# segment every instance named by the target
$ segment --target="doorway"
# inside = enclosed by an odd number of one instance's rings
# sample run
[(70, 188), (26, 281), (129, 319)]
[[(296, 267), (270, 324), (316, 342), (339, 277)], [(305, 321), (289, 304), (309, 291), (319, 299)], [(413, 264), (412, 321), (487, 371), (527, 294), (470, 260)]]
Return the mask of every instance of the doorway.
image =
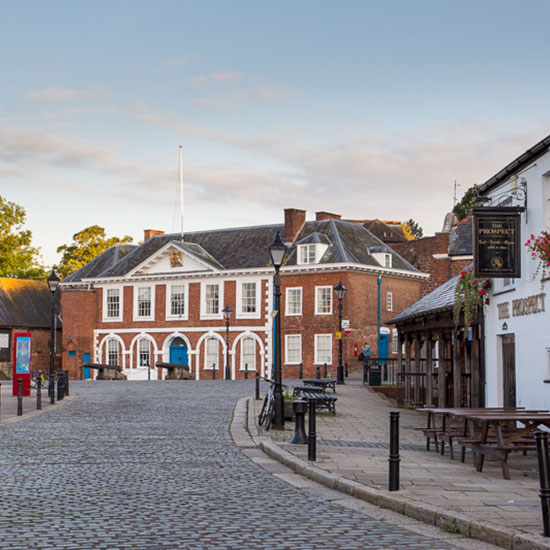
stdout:
[(172, 363), (182, 365), (188, 365), (188, 349), (185, 343), (182, 338), (178, 337), (171, 342), (170, 347), (170, 358), (169, 362)]
[(503, 385), (503, 407), (516, 407), (516, 379), (515, 356), (515, 335), (502, 335), (502, 363)]

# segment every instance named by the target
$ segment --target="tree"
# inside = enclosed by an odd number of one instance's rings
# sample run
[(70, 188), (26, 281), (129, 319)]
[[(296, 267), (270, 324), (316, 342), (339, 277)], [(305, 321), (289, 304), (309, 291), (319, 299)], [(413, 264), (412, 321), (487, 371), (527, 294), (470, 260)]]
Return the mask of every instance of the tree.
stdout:
[(56, 268), (60, 276), (65, 277), (79, 269), (103, 252), (112, 246), (118, 243), (130, 243), (133, 239), (129, 236), (125, 236), (121, 239), (117, 237), (106, 238), (105, 229), (97, 225), (92, 225), (73, 235), (73, 243), (69, 245), (65, 244), (58, 247), (57, 252), (63, 254), (60, 262)]
[(477, 196), (476, 185), (472, 185), (465, 193), (460, 202), (457, 203), (453, 209), (453, 211), (458, 217), (460, 221), (467, 216)]
[(424, 237), (423, 236), (423, 230), (418, 223), (411, 218), (403, 224), (403, 232), (405, 236), (408, 240), (412, 240)]
[(26, 213), (23, 207), (13, 202), (8, 201), (0, 196), (0, 276), (14, 278), (45, 279), (47, 275), (44, 267), (39, 263), (39, 249), (31, 245), (32, 231), (23, 229), (26, 218)]

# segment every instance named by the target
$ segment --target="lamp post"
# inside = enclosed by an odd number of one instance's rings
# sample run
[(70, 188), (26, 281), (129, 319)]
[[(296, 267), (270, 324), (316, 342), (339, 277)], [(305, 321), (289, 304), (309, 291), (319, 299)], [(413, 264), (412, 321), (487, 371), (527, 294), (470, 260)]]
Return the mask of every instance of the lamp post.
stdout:
[(226, 325), (226, 356), (225, 369), (224, 380), (230, 380), (229, 357), (229, 327), (231, 315), (233, 311), (227, 304), (226, 306), (222, 311), (223, 317), (225, 321)]
[(50, 348), (49, 380), (48, 392), (50, 397), (50, 403), (55, 405), (55, 394), (54, 371), (54, 355), (56, 350), (55, 333), (55, 296), (60, 280), (53, 268), (51, 273), (47, 280), (50, 291), (52, 295), (51, 312), (51, 325)]
[(339, 328), (339, 336), (338, 362), (337, 371), (337, 384), (344, 384), (343, 352), (342, 333), (342, 302), (344, 298), (348, 288), (343, 285), (341, 279), (338, 284), (334, 289), (335, 294), (338, 300)]
[(273, 362), (275, 387), (274, 394), (275, 416), (274, 429), (284, 429), (284, 404), (282, 392), (281, 351), (281, 339), (280, 286), (280, 275), (279, 271), (283, 261), (286, 251), (286, 247), (281, 238), (278, 231), (273, 242), (269, 247), (271, 261), (275, 271), (273, 282), (274, 286), (274, 308), (273, 317), (275, 325), (274, 360)]

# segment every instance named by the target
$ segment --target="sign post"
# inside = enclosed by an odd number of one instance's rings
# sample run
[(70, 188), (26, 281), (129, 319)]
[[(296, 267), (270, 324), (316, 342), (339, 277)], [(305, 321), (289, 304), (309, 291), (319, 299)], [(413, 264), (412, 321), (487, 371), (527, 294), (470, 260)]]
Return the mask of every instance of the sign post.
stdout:
[(474, 276), (489, 278), (521, 278), (520, 251), (520, 213), (525, 209), (521, 207), (484, 207), (473, 209), (474, 221), (473, 228), (474, 258)]
[(22, 395), (26, 396), (30, 395), (31, 372), (31, 333), (22, 333), (14, 333), (13, 367), (13, 395), (17, 397), (18, 391), (18, 380), (22, 379)]

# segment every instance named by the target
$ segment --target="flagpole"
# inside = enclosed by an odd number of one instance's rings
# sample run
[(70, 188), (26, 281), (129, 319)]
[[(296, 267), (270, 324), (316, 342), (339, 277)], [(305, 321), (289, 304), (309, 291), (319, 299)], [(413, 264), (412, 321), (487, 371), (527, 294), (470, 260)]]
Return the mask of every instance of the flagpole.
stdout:
[(181, 240), (184, 241), (184, 221), (183, 216), (184, 210), (183, 187), (183, 156), (182, 147), (180, 144), (179, 149), (179, 165), (180, 187), (180, 207), (181, 213), (180, 211), (181, 217)]

